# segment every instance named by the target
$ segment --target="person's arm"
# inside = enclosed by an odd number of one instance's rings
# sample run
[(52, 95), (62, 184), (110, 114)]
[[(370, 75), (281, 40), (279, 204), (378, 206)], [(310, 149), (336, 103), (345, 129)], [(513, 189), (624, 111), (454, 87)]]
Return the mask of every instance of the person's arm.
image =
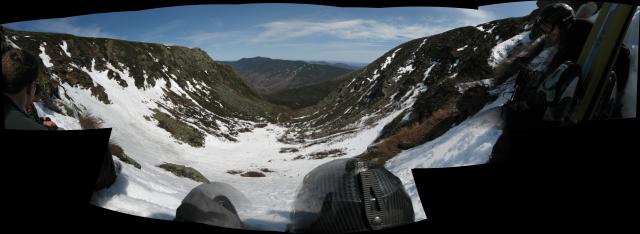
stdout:
[(35, 104), (31, 103), (30, 105), (25, 106), (25, 108), (24, 109), (26, 114), (39, 124), (42, 124), (43, 122), (43, 118), (39, 117), (39, 116), (35, 107)]
[(546, 36), (544, 35), (539, 37), (534, 41), (526, 47), (516, 51), (514, 51), (512, 55), (496, 67), (495, 71), (494, 76), (499, 83), (503, 82), (510, 77), (519, 71), (520, 71), (534, 58), (544, 49), (544, 43)]
[(58, 130), (58, 127), (49, 117), (40, 118), (42, 119), (42, 125), (51, 130)]
[(540, 53), (544, 48), (545, 43), (546, 35), (543, 35), (539, 37), (523, 50), (516, 54), (513, 58), (515, 61), (524, 62), (528, 63), (529, 62), (534, 58), (540, 54)]

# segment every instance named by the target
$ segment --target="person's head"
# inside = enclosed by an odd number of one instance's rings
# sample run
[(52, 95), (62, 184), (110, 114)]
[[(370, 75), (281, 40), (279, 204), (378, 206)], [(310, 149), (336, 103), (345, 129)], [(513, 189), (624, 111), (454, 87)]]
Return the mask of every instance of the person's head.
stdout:
[(239, 191), (229, 184), (218, 182), (208, 182), (200, 185), (191, 190), (183, 200), (180, 205), (176, 210), (174, 221), (202, 223), (221, 227), (241, 229), (244, 225), (239, 216), (236, 208), (241, 208), (238, 210), (247, 210), (250, 206), (250, 201), (245, 197), (243, 193)]
[(17, 96), (24, 99), (27, 103), (32, 102), (37, 90), (37, 80), (44, 72), (44, 66), (40, 59), (23, 50), (17, 49), (10, 49), (2, 54), (2, 92), (10, 96)]
[(573, 9), (568, 5), (564, 3), (556, 3), (543, 8), (539, 15), (537, 23), (544, 34), (552, 41), (558, 43), (563, 35), (562, 34), (567, 31), (569, 27), (575, 19), (575, 15)]
[(599, 8), (598, 4), (592, 1), (589, 1), (584, 3), (580, 6), (576, 12), (576, 18), (581, 19), (586, 19), (591, 17), (597, 12)]
[(415, 215), (411, 199), (405, 190), (400, 179), (387, 170), (383, 166), (372, 164), (358, 159), (351, 158), (330, 161), (315, 168), (304, 177), (302, 185), (297, 193), (291, 215), (291, 222), (288, 227), (289, 232), (307, 232), (338, 233), (366, 231), (375, 230), (397, 226), (414, 222)]

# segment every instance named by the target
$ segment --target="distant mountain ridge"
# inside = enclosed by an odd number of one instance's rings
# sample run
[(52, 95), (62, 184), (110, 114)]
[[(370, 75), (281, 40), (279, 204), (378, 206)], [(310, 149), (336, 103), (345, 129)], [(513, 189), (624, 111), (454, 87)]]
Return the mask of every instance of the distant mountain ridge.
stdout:
[(323, 64), (314, 64), (303, 61), (299, 61), (274, 59), (263, 57), (254, 57), (252, 58), (244, 58), (237, 61), (222, 61), (221, 63), (229, 65), (239, 74), (241, 78), (256, 90), (259, 94), (271, 94), (288, 89), (292, 89), (319, 83), (334, 79), (353, 70), (339, 66)]
[(312, 64), (326, 65), (340, 67), (342, 68), (354, 70), (362, 68), (367, 66), (369, 64), (367, 63), (345, 62), (341, 61), (322, 61), (308, 60), (304, 62), (306, 62)]

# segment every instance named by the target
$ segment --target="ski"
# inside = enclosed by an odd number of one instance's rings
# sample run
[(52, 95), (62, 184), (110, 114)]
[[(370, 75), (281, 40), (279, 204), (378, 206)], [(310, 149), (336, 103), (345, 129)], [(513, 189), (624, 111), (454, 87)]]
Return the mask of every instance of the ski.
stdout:
[(605, 3), (601, 9), (578, 60), (578, 64), (582, 67), (582, 73), (581, 88), (578, 96), (579, 100), (575, 109), (573, 119), (575, 122), (592, 119), (594, 115), (595, 106), (599, 99), (609, 95), (603, 93), (603, 88), (616, 60), (625, 34), (636, 7), (632, 5), (619, 4), (615, 3)]

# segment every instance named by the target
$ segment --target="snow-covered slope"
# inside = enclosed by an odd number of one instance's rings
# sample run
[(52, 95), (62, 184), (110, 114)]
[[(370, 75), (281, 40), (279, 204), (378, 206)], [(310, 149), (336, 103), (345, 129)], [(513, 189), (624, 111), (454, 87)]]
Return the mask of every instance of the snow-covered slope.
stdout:
[(430, 168), (453, 167), (481, 164), (486, 163), (489, 159), (493, 146), (502, 132), (502, 120), (499, 107), (506, 103), (510, 97), (513, 90), (513, 80), (512, 79), (495, 91), (501, 92), (496, 100), (486, 106), (476, 114), (454, 127), (438, 138), (429, 142), (402, 152), (391, 160), (387, 161), (385, 167), (400, 178), (406, 190), (411, 195), (417, 221), (426, 218), (416, 187), (411, 171), (414, 168)]
[[(124, 164), (124, 170), (115, 185), (94, 195), (93, 203), (112, 210), (149, 217), (172, 219), (182, 199), (197, 183), (188, 179), (177, 177), (170, 173), (154, 166), (164, 161), (191, 166), (213, 181), (229, 183), (247, 196), (251, 204), (238, 204), (238, 211), (241, 218), (250, 229), (283, 231), (289, 222), (289, 214), (296, 191), (304, 175), (317, 166), (334, 159), (330, 157), (314, 160), (292, 160), (298, 155), (311, 153), (329, 149), (343, 149), (347, 157), (357, 156), (375, 139), (381, 127), (358, 133), (355, 137), (339, 141), (316, 145), (303, 149), (295, 153), (279, 153), (280, 149), (289, 146), (276, 140), (286, 129), (273, 125), (257, 129), (252, 132), (239, 134), (237, 142), (220, 141), (216, 138), (208, 138), (204, 148), (197, 148), (177, 144), (167, 137), (153, 136), (158, 130), (151, 127), (147, 129), (128, 129), (121, 136), (137, 135), (141, 138), (130, 144), (123, 141), (119, 134), (114, 134), (113, 138), (142, 164), (142, 170), (136, 169), (130, 165)], [(265, 173), (267, 177), (255, 178), (228, 174), (228, 170), (259, 171), (264, 167), (275, 172)], [(152, 144), (156, 147), (143, 147)]]
[[(235, 205), (241, 218), (249, 229), (284, 231), (288, 222), (293, 200), (304, 176), (315, 167), (337, 157), (358, 157), (383, 135), (387, 126), (419, 120), (438, 108), (449, 108), (435, 102), (457, 100), (470, 88), (480, 86), (488, 88), (494, 85), (489, 78), (492, 68), (487, 62), (491, 54), (507, 55), (509, 47), (499, 38), (507, 38), (508, 43), (516, 43), (524, 38), (521, 25), (527, 20), (511, 19), (505, 23), (491, 22), (478, 27), (465, 27), (432, 37), (416, 39), (395, 48), (345, 82), (343, 86), (319, 105), (294, 113), (271, 113), (277, 120), (270, 123), (262, 116), (246, 116), (258, 111), (240, 111), (246, 102), (259, 107), (260, 101), (251, 102), (252, 95), (239, 95), (245, 89), (226, 68), (209, 60), (200, 50), (103, 40), (99, 41), (41, 34), (42, 42), (19, 33), (17, 38), (5, 37), (9, 44), (34, 51), (47, 62), (57, 84), (55, 104), (41, 102), (36, 106), (41, 116), (49, 116), (64, 129), (80, 129), (79, 114), (90, 114), (101, 118), (104, 127), (112, 127), (112, 141), (120, 145), (129, 156), (141, 164), (141, 170), (125, 162), (115, 185), (94, 194), (91, 203), (113, 210), (146, 217), (172, 219), (180, 202), (198, 182), (177, 176), (157, 166), (163, 163), (171, 163), (193, 167), (211, 181), (230, 183), (250, 200)], [(500, 118), (490, 107), (504, 103), (504, 96), (455, 127), (438, 138), (403, 152), (387, 163), (386, 167), (401, 178), (413, 200), (417, 221), (425, 218), (409, 169), (416, 167), (442, 167), (466, 165), (485, 162), (492, 145), (499, 134)], [(151, 117), (159, 111), (203, 133), (204, 142), (200, 148), (176, 140), (175, 136), (160, 126), (160, 120)], [(114, 57), (119, 48), (143, 58), (122, 65)], [(266, 177), (244, 177), (229, 171), (263, 171)], [(176, 54), (204, 56), (194, 62)], [(232, 131), (234, 142), (222, 135)], [(476, 53), (483, 54), (475, 58), (468, 55)], [(53, 107), (62, 109), (54, 112)]]
[[(317, 105), (300, 110), (296, 114), (296, 118), (290, 119), (287, 123), (291, 130), (287, 134), (287, 138), (310, 142), (324, 141), (332, 136), (348, 135), (370, 127), (370, 123), (391, 116), (397, 117), (388, 122), (392, 125), (384, 128), (383, 133), (377, 140), (393, 135), (395, 131), (423, 120), (439, 109), (456, 102), (469, 87), (494, 85), (491, 81), (494, 65), (501, 62), (515, 46), (529, 44), (529, 33), (525, 32), (524, 25), (529, 23), (533, 17), (521, 17), (489, 22), (475, 27), (464, 27), (455, 29), (433, 36), (411, 40), (392, 49), (361, 70), (350, 74), (343, 84)], [(453, 110), (451, 116), (457, 116), (457, 110)]]
[[(211, 180), (231, 184), (247, 196), (251, 204), (240, 204), (239, 214), (250, 229), (283, 231), (289, 221), (289, 212), (297, 189), (301, 183), (303, 176), (318, 165), (333, 159), (329, 157), (315, 160), (293, 160), (297, 156), (332, 149), (341, 149), (349, 157), (360, 155), (379, 135), (383, 127), (390, 122), (413, 104), (417, 95), (424, 90), (416, 89), (406, 93), (398, 109), (378, 120), (351, 133), (333, 137), (322, 143), (302, 147), (305, 143), (298, 144), (284, 143), (278, 139), (289, 130), (285, 127), (271, 124), (263, 128), (256, 128), (253, 132), (241, 133), (238, 137), (238, 142), (223, 141), (213, 137), (208, 137), (204, 148), (195, 148), (182, 144), (178, 144), (152, 124), (130, 126), (126, 128), (114, 128), (114, 140), (120, 144), (143, 165), (142, 170), (138, 170), (127, 164), (115, 186), (96, 193), (93, 200), (94, 204), (118, 211), (149, 217), (172, 219), (175, 211), (181, 200), (197, 183), (187, 179), (176, 177), (172, 174), (154, 166), (163, 162), (169, 162), (192, 166)], [(400, 177), (413, 200), (417, 221), (426, 218), (410, 173), (410, 168), (459, 166), (483, 163), (487, 160), (493, 144), (501, 132), (500, 128), (501, 120), (494, 107), (500, 106), (508, 99), (508, 95), (499, 95), (499, 99), (485, 107), (482, 111), (448, 131), (445, 135), (428, 143), (403, 152), (385, 166)], [(228, 174), (228, 170), (259, 171), (262, 167), (275, 171), (262, 178), (244, 177)], [(106, 121), (122, 127), (132, 117), (114, 114)], [(110, 110), (92, 101), (87, 100), (86, 106), (97, 112)], [(298, 145), (299, 152), (280, 153), (280, 149)], [(502, 87), (495, 92), (508, 93), (508, 88)], [(136, 141), (122, 141), (133, 137)], [(144, 147), (149, 145), (157, 146), (152, 148)]]
[[(51, 74), (51, 78), (45, 80), (42, 87), (45, 105), (60, 113), (73, 116), (80, 114), (104, 118), (111, 112), (128, 112), (132, 122), (154, 119), (158, 111), (186, 123), (204, 133), (232, 140), (238, 132), (253, 129), (245, 120), (260, 121), (271, 117), (270, 111), (279, 111), (278, 107), (259, 98), (228, 66), (216, 63), (203, 51), (197, 48), (190, 48), (108, 39), (78, 37), (64, 34), (23, 32), (4, 29), (3, 44), (24, 49), (40, 57)], [(83, 98), (82, 92), (91, 93), (84, 102), (97, 101), (111, 108), (104, 112), (94, 113), (75, 104), (78, 98)], [(54, 96), (61, 101), (54, 101)]]
[[(249, 132), (241, 133), (236, 137), (237, 142), (228, 141), (208, 134), (203, 148), (196, 148), (177, 141), (152, 121), (145, 121), (144, 116), (150, 114), (149, 109), (156, 106), (159, 100), (163, 83), (158, 82), (155, 87), (142, 92), (133, 87), (123, 88), (106, 78), (103, 73), (88, 71), (94, 81), (106, 87), (105, 91), (111, 98), (112, 103), (107, 105), (97, 99), (87, 90), (63, 84), (64, 96), (81, 109), (101, 117), (105, 127), (113, 127), (112, 140), (123, 148), (127, 154), (141, 164), (142, 168), (138, 169), (131, 165), (122, 163), (123, 169), (115, 184), (109, 188), (95, 193), (92, 203), (109, 209), (135, 215), (165, 219), (173, 219), (177, 207), (189, 191), (200, 183), (177, 176), (156, 166), (166, 162), (192, 166), (210, 180), (231, 184), (248, 197), (250, 204), (238, 204), (239, 215), (249, 228), (263, 230), (284, 230), (289, 221), (289, 212), (297, 189), (306, 173), (321, 164), (334, 159), (330, 157), (312, 160), (293, 160), (297, 155), (305, 155), (330, 149), (340, 149), (345, 153), (344, 157), (353, 157), (363, 152), (375, 139), (381, 130), (395, 115), (380, 120), (375, 127), (358, 132), (347, 138), (339, 138), (331, 141), (302, 148), (298, 152), (280, 153), (280, 149), (293, 146), (277, 140), (288, 129), (272, 124)], [(41, 103), (37, 103), (37, 108), (40, 115), (50, 117), (63, 128), (69, 130), (80, 129), (79, 121), (75, 118), (54, 112)], [(227, 173), (231, 170), (252, 171), (259, 171), (264, 168), (274, 171), (265, 173), (266, 177), (244, 177)], [(130, 78), (125, 73), (120, 76), (127, 82)]]
[[(89, 90), (65, 84), (60, 86), (63, 93), (61, 102), (74, 105), (83, 111), (98, 116), (104, 121), (103, 126), (113, 128), (111, 139), (125, 150), (127, 154), (141, 164), (142, 168), (138, 169), (128, 164), (122, 163), (123, 169), (115, 184), (109, 188), (95, 193), (92, 202), (97, 205), (117, 211), (147, 217), (172, 219), (180, 202), (198, 183), (189, 179), (178, 177), (156, 166), (166, 162), (193, 167), (210, 180), (231, 184), (248, 197), (250, 204), (238, 204), (238, 212), (248, 228), (263, 230), (284, 230), (289, 219), (288, 213), (291, 208), (297, 187), (301, 184), (303, 176), (313, 168), (334, 158), (330, 157), (312, 160), (293, 160), (299, 155), (306, 155), (331, 149), (339, 149), (345, 153), (344, 157), (353, 157), (364, 151), (375, 139), (381, 130), (395, 115), (382, 119), (374, 127), (358, 132), (347, 138), (339, 138), (331, 141), (302, 148), (298, 152), (282, 153), (280, 149), (293, 146), (278, 141), (279, 137), (284, 134), (286, 128), (271, 124), (261, 128), (255, 128), (250, 132), (239, 133), (235, 143), (212, 135), (206, 135), (204, 147), (198, 148), (177, 141), (154, 121), (145, 120), (144, 116), (152, 115), (150, 109), (172, 104), (162, 98), (164, 82), (157, 82), (155, 86), (142, 91), (132, 86), (124, 88), (118, 85), (115, 80), (108, 79), (106, 73), (93, 70), (85, 70), (95, 82), (106, 88), (105, 92), (110, 98), (111, 104), (105, 104), (92, 95)], [(37, 103), (37, 109), (40, 115), (50, 117), (61, 127), (68, 130), (81, 129), (77, 118), (61, 114), (51, 110), (41, 103)], [(265, 172), (266, 176), (261, 178), (247, 177), (226, 173), (231, 170), (252, 171), (259, 171), (264, 168), (274, 172)], [(126, 82), (134, 82), (125, 71), (119, 75)], [(257, 124), (235, 119), (249, 125)]]

